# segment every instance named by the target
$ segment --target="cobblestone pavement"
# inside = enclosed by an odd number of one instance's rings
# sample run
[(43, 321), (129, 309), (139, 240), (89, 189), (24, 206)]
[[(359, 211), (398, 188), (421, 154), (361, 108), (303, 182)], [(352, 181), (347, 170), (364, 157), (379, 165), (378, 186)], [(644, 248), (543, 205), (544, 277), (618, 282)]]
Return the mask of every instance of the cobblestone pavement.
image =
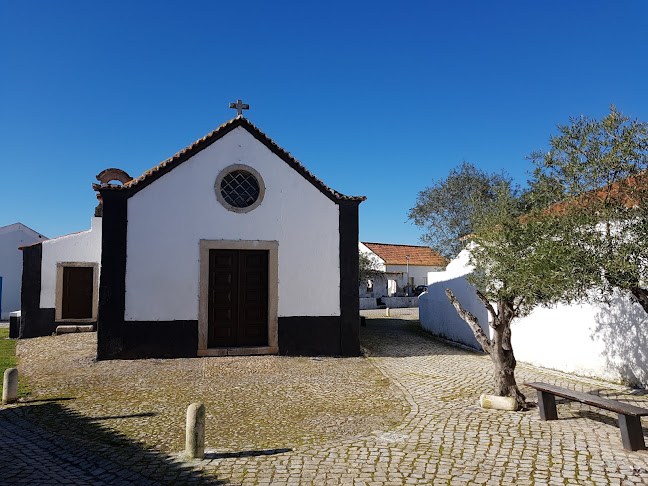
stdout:
[[(418, 484), (461, 485), (648, 484), (648, 451), (629, 452), (623, 451), (615, 417), (593, 411), (588, 407), (575, 403), (559, 404), (560, 421), (540, 422), (537, 410), (522, 412), (486, 411), (475, 405), (479, 394), (490, 389), (490, 362), (486, 356), (456, 348), (429, 338), (413, 324), (399, 319), (370, 319), (362, 334), (362, 341), (373, 363), (402, 389), (411, 409), (404, 422), (392, 430), (378, 430), (341, 442), (315, 448), (305, 447), (286, 454), (269, 457), (207, 458), (196, 466), (230, 478), (237, 484), (319, 484), (390, 485)], [(526, 365), (518, 365), (518, 382), (539, 380), (583, 390), (598, 390), (601, 395), (622, 397), (636, 403), (648, 405), (644, 396), (624, 396), (630, 390), (604, 382), (579, 378)], [(531, 390), (524, 387), (530, 399), (536, 399)]]
[[(212, 485), (225, 484), (214, 477), (203, 477), (202, 471), (197, 471), (178, 457), (171, 457), (157, 451), (139, 446), (116, 434), (111, 434), (100, 428), (88, 429), (88, 425), (74, 441), (67, 437), (62, 437), (38, 424), (24, 418), (20, 412), (27, 407), (45, 407), (40, 413), (69, 414), (57, 402), (45, 403), (0, 408), (0, 486), (26, 485), (70, 485), (95, 486), (132, 485), (151, 486), (171, 484)], [(72, 427), (78, 422), (68, 421)], [(102, 443), (98, 447), (97, 440)], [(83, 419), (75, 417), (76, 421)]]
[[(232, 452), (209, 450), (202, 461), (185, 461), (177, 454), (165, 454), (129, 446), (117, 435), (109, 439), (104, 449), (85, 449), (82, 443), (64, 442), (21, 417), (18, 411), (26, 405), (0, 409), (0, 484), (189, 484), (213, 480), (212, 484), (331, 485), (394, 485), (417, 484), (461, 485), (648, 484), (648, 451), (629, 452), (623, 451), (615, 416), (577, 403), (558, 401), (559, 421), (540, 422), (537, 410), (522, 412), (487, 411), (476, 406), (478, 395), (491, 389), (491, 366), (486, 356), (456, 348), (430, 338), (412, 321), (413, 313), (400, 319), (371, 318), (362, 330), (361, 340), (371, 363), (400, 388), (409, 407), (407, 417), (395, 427), (364, 432), (327, 443), (299, 445), (284, 449)], [(518, 365), (518, 383), (539, 380), (648, 406), (648, 397), (606, 382), (576, 377), (526, 365)], [(60, 404), (43, 403), (35, 406), (52, 407), (52, 413), (62, 413)], [(530, 400), (537, 398), (531, 389), (522, 387)], [(8, 464), (23, 464), (12, 469)]]

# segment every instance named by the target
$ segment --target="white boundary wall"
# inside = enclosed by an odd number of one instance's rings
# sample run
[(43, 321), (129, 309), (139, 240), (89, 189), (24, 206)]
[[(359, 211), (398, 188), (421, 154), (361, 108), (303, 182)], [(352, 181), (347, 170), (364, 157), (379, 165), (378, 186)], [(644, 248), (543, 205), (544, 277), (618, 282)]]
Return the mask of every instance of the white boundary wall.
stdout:
[(419, 296), (419, 316), (422, 327), (443, 338), (477, 349), (482, 350), (469, 327), (458, 315), (445, 294), (447, 288), (451, 289), (465, 308), (479, 319), (480, 324), (488, 336), (488, 314), (484, 306), (476, 297), (471, 286), (464, 277), (470, 272), (468, 264), (469, 254), (464, 250), (453, 260), (447, 266), (445, 271), (428, 272), (428, 291)]
[[(518, 361), (585, 376), (607, 379), (646, 387), (648, 382), (648, 319), (643, 309), (626, 295), (616, 292), (609, 305), (602, 303), (575, 305), (559, 305), (548, 308), (537, 307), (529, 316), (514, 321), (512, 327), (512, 342), (515, 355)], [(474, 347), (480, 348), (467, 324), (459, 318), (444, 293), (446, 288), (451, 288), (465, 307), (479, 318), (481, 326), (486, 330), (488, 315), (485, 309), (464, 277), (471, 271), (468, 262), (468, 253), (465, 249), (448, 266), (446, 272), (431, 272), (428, 277), (437, 281), (428, 286), (428, 293), (419, 296), (420, 320), (423, 327), (440, 336)], [(593, 293), (591, 298), (596, 299), (597, 295)]]
[[(336, 204), (240, 126), (128, 199), (128, 212), (125, 315), (127, 321), (198, 320), (199, 270), (199, 240), (258, 240), (279, 242), (278, 316), (340, 316), (339, 209)], [(265, 185), (265, 196), (260, 205), (250, 212), (241, 214), (227, 210), (216, 198), (214, 183), (221, 170), (233, 164), (244, 164), (258, 171)]]

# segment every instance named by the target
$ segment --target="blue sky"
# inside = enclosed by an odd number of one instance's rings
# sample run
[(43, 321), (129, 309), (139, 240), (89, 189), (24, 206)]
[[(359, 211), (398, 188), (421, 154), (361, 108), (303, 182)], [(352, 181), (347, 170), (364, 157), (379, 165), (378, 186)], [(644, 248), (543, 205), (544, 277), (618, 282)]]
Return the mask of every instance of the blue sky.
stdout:
[(89, 1), (0, 1), (0, 226), (19, 221), (50, 237), (89, 228), (96, 199), (91, 186), (100, 170), (117, 166), (135, 177), (236, 115), (227, 105), (239, 98), (252, 106), (244, 115), (331, 187), (345, 194), (369, 197), (360, 207), (360, 239), (366, 241), (418, 244), (421, 231), (406, 220), (418, 192), (466, 159), (488, 172), (504, 170), (522, 183), (530, 167), (525, 157), (533, 150), (544, 149), (557, 124), (568, 123), (570, 116), (604, 117), (611, 103), (633, 118), (648, 119), (648, 1), (513, 1), (301, 2), (129, 1), (93, 2)]

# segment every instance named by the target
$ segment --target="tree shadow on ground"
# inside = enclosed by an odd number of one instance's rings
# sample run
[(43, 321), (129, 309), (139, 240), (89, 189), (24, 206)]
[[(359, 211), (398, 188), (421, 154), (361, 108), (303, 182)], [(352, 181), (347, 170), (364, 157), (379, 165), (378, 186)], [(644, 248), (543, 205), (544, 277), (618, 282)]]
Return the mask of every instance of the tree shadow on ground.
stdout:
[[(360, 335), (361, 344), (367, 351), (370, 356), (381, 357), (407, 357), (418, 356), (447, 355), (484, 356), (483, 352), (466, 349), (459, 344), (454, 345), (447, 341), (437, 338), (421, 327), (419, 321), (395, 318), (366, 318), (367, 326), (361, 328)], [(399, 341), (404, 345), (398, 346), (393, 345), (395, 341)]]
[[(58, 484), (64, 481), (71, 481), (76, 484), (111, 485), (161, 485), (168, 484), (217, 485), (226, 484), (227, 480), (220, 480), (213, 476), (205, 476), (183, 461), (144, 445), (98, 423), (102, 418), (89, 418), (68, 409), (58, 402), (28, 403), (28, 404), (0, 409), (0, 452), (3, 462), (0, 484)], [(123, 419), (127, 420), (131, 417), (124, 414)]]

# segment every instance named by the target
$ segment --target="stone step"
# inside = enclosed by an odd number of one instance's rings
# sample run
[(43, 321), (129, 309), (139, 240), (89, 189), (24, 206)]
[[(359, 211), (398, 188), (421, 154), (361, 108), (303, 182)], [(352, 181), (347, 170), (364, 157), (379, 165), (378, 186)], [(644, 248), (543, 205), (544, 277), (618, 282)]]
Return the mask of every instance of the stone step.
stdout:
[(56, 329), (56, 333), (57, 335), (69, 333), (88, 332), (92, 332), (95, 330), (93, 325), (59, 325)]

